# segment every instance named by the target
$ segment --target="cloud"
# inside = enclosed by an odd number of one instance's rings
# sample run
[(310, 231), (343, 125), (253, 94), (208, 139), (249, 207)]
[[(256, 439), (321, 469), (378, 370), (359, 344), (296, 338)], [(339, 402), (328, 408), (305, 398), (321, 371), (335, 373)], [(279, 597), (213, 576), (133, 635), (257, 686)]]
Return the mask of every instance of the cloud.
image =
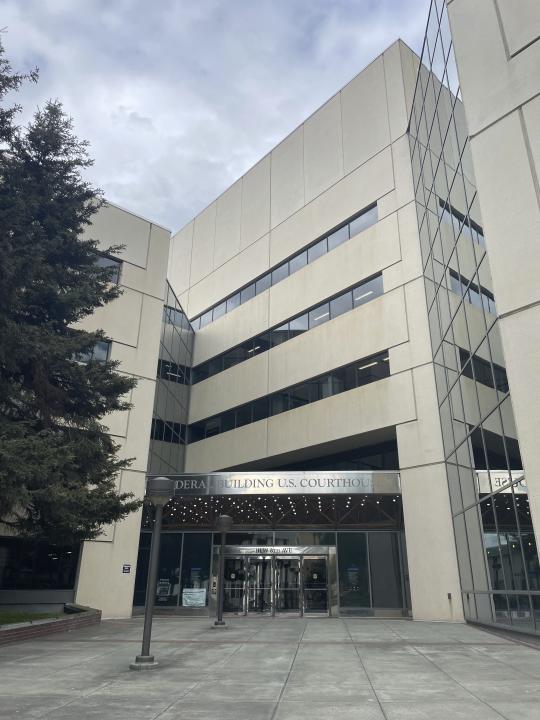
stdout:
[(24, 107), (24, 122), (48, 98), (59, 98), (74, 121), (77, 134), (89, 140), (95, 163), (89, 174), (110, 200), (175, 230), (187, 222), (399, 36), (419, 52), (427, 18), (428, 0), (160, 0), (83, 0), (2, 0), (2, 26), (8, 27), (2, 42), (15, 69), (41, 68), (38, 86), (27, 85), (20, 91), (18, 100)]

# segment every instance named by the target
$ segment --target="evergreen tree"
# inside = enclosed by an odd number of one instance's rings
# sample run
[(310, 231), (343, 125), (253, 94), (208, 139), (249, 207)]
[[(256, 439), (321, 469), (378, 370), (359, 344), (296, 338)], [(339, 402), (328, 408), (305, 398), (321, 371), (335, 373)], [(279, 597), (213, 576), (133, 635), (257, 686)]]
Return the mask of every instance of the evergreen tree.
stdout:
[[(84, 172), (92, 163), (87, 153), (87, 144), (74, 137), (72, 122), (55, 100), (37, 112), (28, 127), (22, 130), (13, 123), (18, 106), (0, 110), (0, 520), (22, 535), (65, 545), (98, 536), (102, 525), (122, 518), (141, 505), (131, 495), (117, 491), (118, 472), (131, 462), (117, 458), (118, 447), (102, 425), (105, 414), (130, 407), (124, 397), (134, 386), (134, 379), (118, 373), (116, 362), (91, 360), (92, 351), (98, 341), (106, 341), (105, 333), (83, 331), (77, 323), (118, 296), (120, 290), (111, 280), (111, 269), (97, 265), (98, 242), (81, 235), (103, 202), (101, 194), (82, 178)], [(0, 44), (0, 102), (9, 90), (17, 89), (25, 77), (13, 73)], [(122, 249), (114, 246), (107, 251), (116, 254)]]

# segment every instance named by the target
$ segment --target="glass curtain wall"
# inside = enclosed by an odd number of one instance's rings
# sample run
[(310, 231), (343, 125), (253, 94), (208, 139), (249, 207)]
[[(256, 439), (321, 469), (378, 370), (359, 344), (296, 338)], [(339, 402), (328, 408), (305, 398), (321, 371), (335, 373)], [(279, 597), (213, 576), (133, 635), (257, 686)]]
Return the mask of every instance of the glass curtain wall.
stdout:
[(155, 394), (148, 470), (149, 474), (170, 473), (178, 473), (183, 471), (184, 461), (191, 366), (194, 332), (171, 287), (167, 282), (166, 293), (166, 301), (163, 312)]
[(530, 631), (540, 630), (540, 596), (538, 580), (538, 555), (530, 515), (505, 367), (489, 264), (480, 215), (466, 124), (445, 2), (432, 0), (411, 113), (409, 135), (431, 337), (451, 505), (465, 613), (468, 619), (484, 623), (502, 623)]

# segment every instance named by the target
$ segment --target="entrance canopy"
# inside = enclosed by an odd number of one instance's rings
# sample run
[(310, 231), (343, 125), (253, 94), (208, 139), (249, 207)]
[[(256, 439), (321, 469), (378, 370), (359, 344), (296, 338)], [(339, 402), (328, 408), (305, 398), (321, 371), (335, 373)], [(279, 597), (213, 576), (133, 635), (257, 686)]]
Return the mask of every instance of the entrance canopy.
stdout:
[(173, 475), (168, 477), (175, 480), (175, 496), (164, 508), (164, 529), (197, 528), (213, 528), (218, 515), (225, 514), (232, 516), (236, 528), (359, 527), (400, 528), (402, 520), (400, 478), (398, 472), (354, 471), (280, 472), (241, 472)]

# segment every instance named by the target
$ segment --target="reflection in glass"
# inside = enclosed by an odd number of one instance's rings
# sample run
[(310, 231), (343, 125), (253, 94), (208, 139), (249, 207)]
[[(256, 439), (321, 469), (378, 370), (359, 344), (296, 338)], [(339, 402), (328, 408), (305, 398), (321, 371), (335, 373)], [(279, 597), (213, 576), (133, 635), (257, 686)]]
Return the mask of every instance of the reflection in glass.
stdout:
[(347, 614), (360, 613), (362, 609), (371, 607), (369, 584), (369, 572), (366, 533), (362, 532), (338, 532), (337, 537), (338, 570), (339, 584), (339, 602), (342, 613)]

